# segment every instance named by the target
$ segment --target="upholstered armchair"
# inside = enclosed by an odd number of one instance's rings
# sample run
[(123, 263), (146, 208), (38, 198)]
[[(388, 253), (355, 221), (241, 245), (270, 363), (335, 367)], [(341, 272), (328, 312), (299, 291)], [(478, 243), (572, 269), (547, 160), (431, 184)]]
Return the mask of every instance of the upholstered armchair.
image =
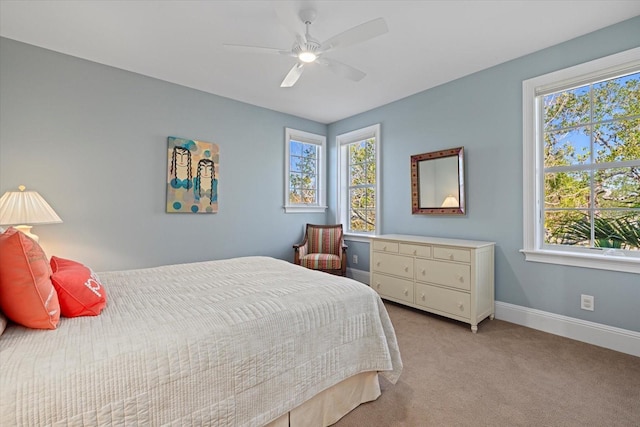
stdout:
[(342, 224), (332, 225), (321, 225), (307, 224), (304, 240), (299, 244), (293, 246), (294, 250), (294, 263), (310, 269), (319, 270), (333, 274), (346, 276), (347, 251), (347, 247), (344, 243), (343, 238), (343, 231)]

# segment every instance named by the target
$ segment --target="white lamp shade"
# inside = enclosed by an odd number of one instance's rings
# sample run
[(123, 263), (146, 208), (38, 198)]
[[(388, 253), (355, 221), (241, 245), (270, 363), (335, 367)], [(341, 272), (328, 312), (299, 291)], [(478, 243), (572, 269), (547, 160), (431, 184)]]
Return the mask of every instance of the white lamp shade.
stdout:
[(21, 191), (6, 192), (0, 199), (0, 225), (42, 224), (61, 223), (61, 219), (46, 201), (36, 191), (23, 191), (24, 187), (20, 186)]
[(459, 207), (459, 203), (456, 197), (452, 195), (448, 195), (444, 200), (441, 206), (442, 207)]

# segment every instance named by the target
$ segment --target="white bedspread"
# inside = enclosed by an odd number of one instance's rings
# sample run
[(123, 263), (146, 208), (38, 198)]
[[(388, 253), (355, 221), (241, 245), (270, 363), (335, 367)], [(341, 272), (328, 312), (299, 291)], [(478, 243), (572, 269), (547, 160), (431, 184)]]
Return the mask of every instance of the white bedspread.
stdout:
[(294, 408), (321, 391), (355, 374), (366, 371), (381, 371), (393, 383), (399, 378), (402, 365), (393, 328), (383, 305), (376, 292), (359, 282), (310, 270), (268, 257), (247, 257), (118, 272), (97, 273), (107, 290), (108, 305), (99, 317), (63, 318), (55, 331), (31, 330), (12, 324), (0, 338), (0, 426), (78, 425), (172, 425), (261, 426)]

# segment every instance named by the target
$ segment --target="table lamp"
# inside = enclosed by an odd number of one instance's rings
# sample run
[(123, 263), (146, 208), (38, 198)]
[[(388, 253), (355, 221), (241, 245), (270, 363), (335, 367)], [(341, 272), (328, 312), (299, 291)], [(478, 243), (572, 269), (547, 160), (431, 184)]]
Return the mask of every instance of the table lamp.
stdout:
[(11, 225), (31, 238), (38, 242), (39, 237), (31, 233), (32, 225), (41, 224), (62, 223), (62, 220), (40, 194), (35, 191), (25, 191), (26, 187), (20, 184), (17, 191), (7, 191), (0, 199), (0, 225)]

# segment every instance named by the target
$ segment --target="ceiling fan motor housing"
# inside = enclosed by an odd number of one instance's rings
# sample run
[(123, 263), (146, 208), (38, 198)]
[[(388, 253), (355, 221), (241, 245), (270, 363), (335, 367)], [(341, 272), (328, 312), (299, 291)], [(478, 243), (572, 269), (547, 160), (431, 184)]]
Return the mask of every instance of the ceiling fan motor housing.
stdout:
[(297, 57), (301, 52), (306, 52), (313, 53), (317, 55), (320, 47), (320, 43), (316, 40), (308, 36), (306, 38), (306, 43), (302, 44), (298, 43), (294, 44), (292, 51)]

